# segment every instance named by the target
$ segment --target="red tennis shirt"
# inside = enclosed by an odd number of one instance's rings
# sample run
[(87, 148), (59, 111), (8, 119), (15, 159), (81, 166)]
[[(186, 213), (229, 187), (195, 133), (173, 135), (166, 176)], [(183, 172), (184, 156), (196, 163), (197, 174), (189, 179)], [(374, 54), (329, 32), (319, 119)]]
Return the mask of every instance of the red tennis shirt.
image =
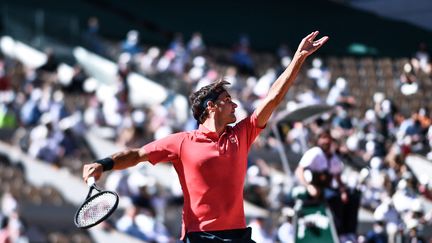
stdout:
[(148, 156), (149, 161), (153, 164), (165, 161), (172, 162), (178, 175), (184, 196), (182, 235), (182, 240), (186, 232), (210, 231), (245, 228), (246, 226), (243, 204), (243, 189), (247, 165), (247, 155), (252, 143), (263, 128), (257, 127), (257, 119), (254, 112), (253, 115), (244, 119), (232, 127), (228, 126), (220, 136), (201, 125), (197, 130), (173, 134), (145, 145), (144, 148)]

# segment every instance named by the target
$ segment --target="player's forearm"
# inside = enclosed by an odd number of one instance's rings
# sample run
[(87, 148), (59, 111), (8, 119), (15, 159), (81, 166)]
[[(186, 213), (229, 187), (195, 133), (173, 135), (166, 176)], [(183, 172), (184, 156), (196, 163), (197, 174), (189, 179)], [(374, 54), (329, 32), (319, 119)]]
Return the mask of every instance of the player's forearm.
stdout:
[(306, 56), (299, 54), (301, 53), (296, 52), (293, 59), (289, 65), (273, 84), (269, 90), (268, 97), (272, 100), (278, 105), (283, 99), (295, 80), (306, 58)]
[(130, 149), (119, 152), (114, 154), (109, 157), (114, 161), (113, 169), (115, 170), (119, 170), (134, 166), (140, 162), (147, 161), (148, 159), (147, 155), (144, 149), (140, 148), (136, 148), (138, 149)]
[(294, 56), (293, 60), (281, 75), (277, 79), (273, 84), (270, 89), (266, 97), (261, 105), (257, 109), (258, 126), (264, 126), (267, 122), (273, 112), (282, 101), (289, 89), (292, 85), (306, 57), (297, 52)]

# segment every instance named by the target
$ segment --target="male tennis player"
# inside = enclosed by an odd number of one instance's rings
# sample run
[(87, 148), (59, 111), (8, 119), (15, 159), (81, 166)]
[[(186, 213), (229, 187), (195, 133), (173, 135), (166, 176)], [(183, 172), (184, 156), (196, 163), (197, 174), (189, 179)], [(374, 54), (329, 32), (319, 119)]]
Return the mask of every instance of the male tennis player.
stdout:
[(251, 145), (260, 132), (264, 128), (272, 113), (281, 102), (295, 79), (305, 59), (317, 50), (328, 40), (327, 36), (315, 41), (319, 31), (314, 31), (305, 37), (300, 43), (291, 63), (272, 85), (268, 94), (252, 115), (242, 120), (232, 127), (227, 125), (237, 121), (234, 113), (237, 106), (232, 100), (230, 95), (224, 87), (228, 82), (220, 81), (204, 87), (190, 96), (193, 114), (199, 124), (199, 128), (193, 131), (176, 133), (159, 140), (154, 141), (140, 148), (130, 149), (114, 154), (108, 157), (83, 166), (83, 177), (85, 181), (91, 176), (97, 179), (101, 176), (102, 172), (113, 169), (120, 170), (133, 166), (142, 161), (148, 161), (153, 164), (165, 161), (171, 161), (177, 173), (183, 190), (184, 198), (182, 233), (181, 239), (185, 242), (199, 243), (214, 242), (252, 242), (250, 229), (246, 227), (243, 203), (243, 189), (246, 170), (247, 156)]

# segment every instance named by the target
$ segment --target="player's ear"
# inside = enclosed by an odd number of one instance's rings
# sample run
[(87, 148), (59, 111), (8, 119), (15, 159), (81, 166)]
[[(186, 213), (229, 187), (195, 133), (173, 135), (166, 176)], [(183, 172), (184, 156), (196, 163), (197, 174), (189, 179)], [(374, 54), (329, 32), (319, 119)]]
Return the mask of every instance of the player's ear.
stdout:
[(211, 109), (215, 107), (215, 102), (210, 100), (208, 101), (207, 102), (207, 107), (209, 107)]
[(216, 106), (216, 102), (214, 101), (207, 101), (207, 108), (208, 114), (215, 112), (217, 108)]

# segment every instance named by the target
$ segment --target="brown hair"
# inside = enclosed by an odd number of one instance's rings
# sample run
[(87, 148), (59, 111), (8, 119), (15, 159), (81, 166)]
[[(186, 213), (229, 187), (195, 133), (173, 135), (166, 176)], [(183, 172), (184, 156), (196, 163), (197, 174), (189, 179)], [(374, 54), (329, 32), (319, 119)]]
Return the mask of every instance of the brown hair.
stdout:
[(223, 79), (216, 82), (203, 87), (199, 90), (190, 95), (189, 99), (190, 101), (193, 114), (194, 118), (201, 124), (208, 118), (207, 104), (208, 101), (214, 101), (218, 98), (220, 94), (226, 91), (225, 85), (231, 84)]
[(316, 135), (314, 140), (314, 144), (316, 145), (318, 144), (318, 140), (323, 137), (329, 137), (334, 143), (335, 141), (335, 140), (332, 135), (331, 132), (331, 130), (326, 128), (327, 129), (323, 129), (319, 131)]

